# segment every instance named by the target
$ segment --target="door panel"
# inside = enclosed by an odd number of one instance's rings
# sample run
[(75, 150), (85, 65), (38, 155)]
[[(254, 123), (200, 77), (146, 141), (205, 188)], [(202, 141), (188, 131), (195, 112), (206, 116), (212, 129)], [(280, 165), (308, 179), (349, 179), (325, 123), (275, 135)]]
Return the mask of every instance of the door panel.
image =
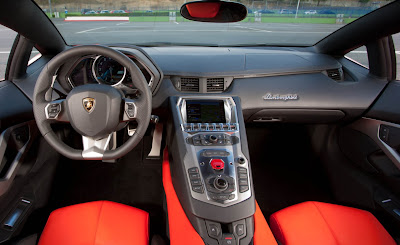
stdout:
[(387, 87), (379, 98), (372, 107), (367, 113), (365, 117), (377, 119), (388, 122), (400, 124), (400, 108), (399, 104), (400, 100), (400, 81), (392, 81)]
[[(39, 231), (42, 224), (36, 221), (29, 221), (34, 225), (25, 225), (29, 219), (32, 219), (30, 214), (35, 213), (47, 205), (52, 181), (59, 156), (45, 141), (38, 131), (33, 115), (31, 102), (11, 81), (2, 81), (0, 84), (0, 194), (0, 244), (18, 236), (24, 229), (35, 230), (36, 226)], [(47, 212), (39, 217), (47, 217)]]
[[(351, 205), (360, 207), (356, 202), (364, 202), (365, 208), (373, 212), (378, 218), (392, 234), (395, 238), (400, 236), (400, 126), (400, 109), (399, 105), (400, 86), (400, 82), (391, 82), (364, 117), (347, 126), (340, 128), (338, 132), (337, 142), (341, 152), (347, 159), (336, 164), (344, 167), (342, 170), (342, 176), (333, 177), (336, 181), (333, 182), (336, 188), (340, 200), (347, 202)], [(360, 200), (359, 193), (364, 193), (364, 197)], [(342, 177), (347, 175), (351, 178)]]
[(12, 82), (8, 81), (2, 81), (0, 84), (0, 131), (2, 131), (9, 127), (26, 121), (33, 120), (32, 104), (27, 98)]

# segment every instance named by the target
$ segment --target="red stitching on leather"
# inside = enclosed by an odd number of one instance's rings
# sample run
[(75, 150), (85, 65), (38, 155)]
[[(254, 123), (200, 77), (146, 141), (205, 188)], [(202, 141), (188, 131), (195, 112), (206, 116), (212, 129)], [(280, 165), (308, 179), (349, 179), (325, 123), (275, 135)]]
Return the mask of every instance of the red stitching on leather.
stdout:
[[(275, 215), (272, 215), (271, 218), (271, 223), (275, 223), (278, 227), (280, 234), (280, 240), (277, 236), (276, 239), (278, 240), (283, 244), (281, 245), (285, 245), (287, 243), (284, 235), (283, 230), (280, 225), (276, 218), (275, 219)], [(284, 241), (281, 241), (282, 240)]]
[(97, 234), (99, 227), (100, 220), (103, 206), (104, 205), (104, 201), (102, 201), (101, 204), (101, 206), (99, 210), (98, 220), (97, 221), (95, 233), (94, 238), (93, 244), (95, 245), (96, 244)]
[(329, 225), (329, 224), (326, 220), (322, 213), (319, 209), (317, 205), (315, 204), (318, 202), (312, 202), (311, 200), (311, 203), (315, 206), (317, 210), (320, 214), (323, 220), (330, 231), (337, 244), (339, 244), (339, 240), (336, 237), (333, 231)]
[(147, 241), (149, 242), (149, 232), (150, 228), (149, 221), (149, 214), (147, 214), (146, 225), (147, 229), (146, 230)]

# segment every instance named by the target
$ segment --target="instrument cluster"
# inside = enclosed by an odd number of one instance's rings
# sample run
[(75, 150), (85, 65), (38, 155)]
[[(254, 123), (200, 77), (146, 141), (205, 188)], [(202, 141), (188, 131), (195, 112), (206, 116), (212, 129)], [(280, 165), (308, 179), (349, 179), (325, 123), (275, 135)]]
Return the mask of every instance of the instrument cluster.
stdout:
[[(82, 59), (72, 68), (67, 77), (67, 79), (71, 87), (71, 88), (86, 84), (96, 83), (109, 85), (112, 86), (121, 86), (133, 89), (136, 89), (133, 85), (131, 76), (127, 68), (123, 66), (116, 61), (108, 57), (102, 56), (98, 56), (94, 57), (87, 57)], [(152, 78), (148, 70), (139, 62), (133, 59), (132, 59), (135, 63), (140, 69), (148, 82), (149, 84)]]

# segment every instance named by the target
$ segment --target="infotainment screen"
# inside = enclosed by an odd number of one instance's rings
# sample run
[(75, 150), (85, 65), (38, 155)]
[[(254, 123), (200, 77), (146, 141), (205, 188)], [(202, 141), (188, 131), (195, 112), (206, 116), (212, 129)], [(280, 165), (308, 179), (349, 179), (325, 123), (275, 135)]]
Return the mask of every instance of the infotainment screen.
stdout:
[(224, 106), (224, 100), (187, 100), (186, 103), (187, 123), (226, 123), (226, 120)]

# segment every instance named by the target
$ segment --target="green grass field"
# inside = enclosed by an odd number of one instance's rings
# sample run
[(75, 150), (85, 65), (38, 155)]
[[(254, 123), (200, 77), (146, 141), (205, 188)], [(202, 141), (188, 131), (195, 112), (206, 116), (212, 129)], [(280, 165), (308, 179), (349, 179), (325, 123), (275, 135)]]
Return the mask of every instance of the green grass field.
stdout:
[(129, 17), (129, 21), (132, 22), (167, 22), (169, 21), (169, 17), (167, 16), (132, 16), (134, 17)]
[[(299, 23), (322, 24), (336, 24), (336, 16), (317, 16), (299, 15), (298, 18), (294, 18), (294, 15), (287, 16), (283, 16), (278, 14), (269, 14), (265, 16), (262, 16), (261, 21), (263, 23)], [(165, 11), (161, 14), (165, 16), (157, 16), (157, 13), (151, 13), (139, 12), (129, 13), (134, 16), (129, 17), (130, 22), (169, 22), (169, 17), (164, 15), (166, 15), (168, 11)], [(248, 22), (252, 23), (255, 22), (254, 14), (250, 14), (241, 22)], [(190, 22), (187, 20), (182, 17), (177, 12), (176, 22)], [(356, 18), (343, 17), (343, 23), (347, 24), (355, 20)], [(66, 16), (86, 16), (79, 13), (79, 12), (69, 12)], [(66, 14), (62, 12), (59, 13), (60, 18), (65, 18)], [(87, 15), (90, 16), (103, 16), (101, 15)], [(108, 14), (105, 16), (112, 16), (114, 15)], [(49, 13), (46, 14), (50, 17)]]
[[(322, 24), (336, 24), (336, 18), (299, 18), (295, 19), (294, 17), (262, 17), (261, 22), (264, 23), (299, 23)], [(129, 18), (130, 22), (169, 22), (169, 16), (134, 16)], [(255, 17), (248, 17), (241, 22), (251, 22), (251, 23), (255, 22)], [(344, 18), (343, 20), (344, 24), (350, 23), (350, 22), (355, 20), (355, 18)], [(184, 18), (179, 16), (176, 19), (177, 22), (188, 22), (189, 20), (184, 19)]]
[[(320, 24), (336, 24), (336, 18), (304, 18), (284, 17), (262, 17), (261, 20), (262, 23), (301, 23)], [(342, 23), (346, 24), (351, 22), (355, 20), (355, 18), (344, 18)], [(247, 18), (242, 21), (244, 22), (254, 22), (256, 18), (252, 17), (247, 17)]]

